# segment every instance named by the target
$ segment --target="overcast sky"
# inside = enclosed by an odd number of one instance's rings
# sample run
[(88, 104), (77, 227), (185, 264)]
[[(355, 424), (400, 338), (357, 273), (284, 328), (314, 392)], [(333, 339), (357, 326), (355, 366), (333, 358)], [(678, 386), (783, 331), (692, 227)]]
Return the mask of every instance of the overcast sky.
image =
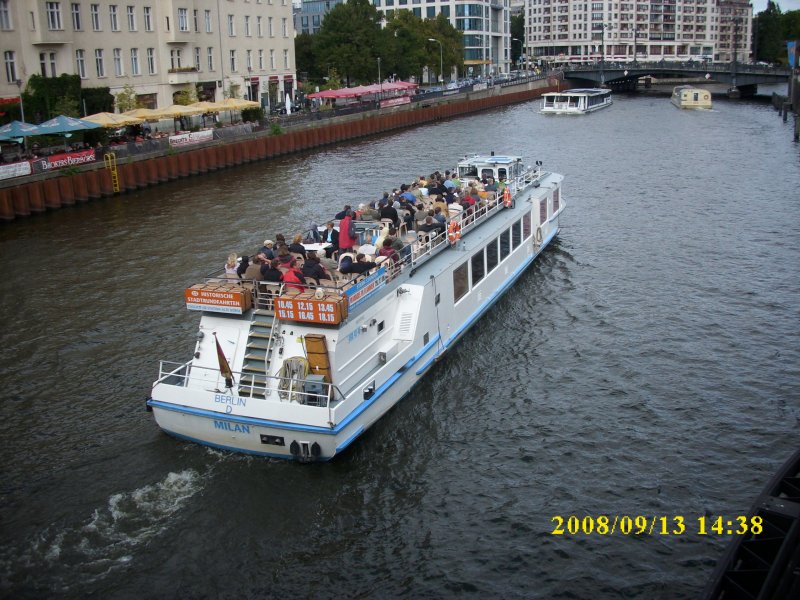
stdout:
[[(800, 10), (800, 0), (777, 0), (777, 4), (783, 13), (794, 10)], [(753, 12), (754, 16), (765, 10), (767, 4), (767, 0), (750, 0), (753, 7)]]

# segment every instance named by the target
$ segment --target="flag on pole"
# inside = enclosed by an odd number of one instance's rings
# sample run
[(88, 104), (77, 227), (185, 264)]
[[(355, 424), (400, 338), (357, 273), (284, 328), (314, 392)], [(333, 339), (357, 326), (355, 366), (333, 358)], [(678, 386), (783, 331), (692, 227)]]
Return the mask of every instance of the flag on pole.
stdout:
[(217, 338), (216, 333), (214, 333), (215, 340), (220, 372), (225, 379), (226, 384), (226, 388), (232, 388), (234, 384), (233, 379), (233, 375), (223, 350)]

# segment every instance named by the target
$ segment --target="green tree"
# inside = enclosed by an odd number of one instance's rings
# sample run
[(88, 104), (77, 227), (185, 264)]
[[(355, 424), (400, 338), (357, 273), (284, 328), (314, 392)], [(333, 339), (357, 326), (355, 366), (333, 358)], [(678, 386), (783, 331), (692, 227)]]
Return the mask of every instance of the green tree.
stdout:
[(759, 13), (755, 21), (756, 32), (757, 60), (769, 62), (786, 62), (785, 41), (783, 35), (783, 28), (781, 10), (777, 4), (769, 0), (765, 10)]
[[(424, 66), (429, 63), (429, 51), (427, 38), (430, 37), (422, 25), (423, 21), (414, 15), (411, 11), (404, 10), (395, 12), (390, 16), (382, 35), (383, 39), (380, 47), (382, 62), (381, 69), (383, 78), (393, 75), (401, 79), (407, 79), (412, 76), (420, 77)], [(438, 46), (436, 46), (436, 63), (438, 71)]]
[(186, 88), (178, 91), (173, 94), (173, 102), (176, 104), (185, 106), (197, 102), (198, 98), (196, 87), (194, 85), (188, 84)]
[(348, 0), (347, 3), (335, 6), (326, 16), (317, 35), (315, 54), (318, 62), (325, 72), (335, 67), (343, 75), (348, 85), (355, 82), (368, 82), (376, 80), (377, 58), (380, 54), (381, 16), (369, 0)]
[(27, 121), (34, 123), (39, 123), (59, 115), (55, 108), (58, 99), (69, 98), (78, 103), (81, 96), (80, 78), (76, 75), (63, 74), (58, 77), (44, 77), (35, 73), (29, 79), (22, 95), (24, 103)]
[[(427, 34), (425, 38), (433, 38), (442, 42), (442, 59), (445, 78), (447, 78), (454, 68), (461, 74), (464, 69), (464, 46), (463, 33), (454, 28), (447, 17), (440, 12), (435, 19), (423, 21), (424, 30)], [(437, 73), (439, 69), (439, 45), (428, 41), (428, 51), (427, 64)]]
[(54, 116), (63, 115), (71, 117), (80, 117), (80, 113), (78, 100), (68, 96), (64, 96), (57, 99), (53, 106), (53, 110)]
[(132, 85), (126, 84), (121, 91), (115, 97), (115, 104), (118, 112), (125, 112), (137, 108), (137, 96), (135, 90)]
[(90, 115), (100, 112), (112, 112), (114, 105), (114, 96), (110, 94), (109, 87), (96, 87), (94, 88), (82, 88), (81, 93), (82, 101), (85, 107), (86, 115)]
[(298, 74), (305, 73), (305, 79), (320, 82), (325, 73), (320, 70), (320, 63), (317, 59), (315, 49), (315, 36), (307, 33), (301, 33), (295, 39), (295, 57)]

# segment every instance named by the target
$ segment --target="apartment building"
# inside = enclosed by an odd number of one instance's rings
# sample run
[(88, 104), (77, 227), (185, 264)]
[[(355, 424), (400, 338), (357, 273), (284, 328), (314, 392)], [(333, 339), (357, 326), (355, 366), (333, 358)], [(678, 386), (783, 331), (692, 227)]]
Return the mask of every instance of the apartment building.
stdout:
[(604, 51), (606, 61), (706, 60), (724, 63), (732, 60), (735, 51), (739, 62), (749, 62), (752, 57), (752, 7), (747, 0), (635, 0), (621, 1), (526, 0), (525, 17), (525, 38), (528, 57), (535, 62), (590, 62), (599, 60)]
[(17, 97), (32, 74), (54, 77), (64, 73), (80, 75), (83, 87), (109, 87), (111, 94), (116, 94), (127, 84), (133, 85), (142, 106), (161, 107), (172, 104), (176, 93), (195, 85), (200, 99), (220, 100), (229, 95), (259, 101), (265, 106), (293, 95), (296, 84), (291, 0), (155, 0), (91, 1), (0, 0), (0, 50), (3, 56), (5, 73), (0, 79), (0, 98)]

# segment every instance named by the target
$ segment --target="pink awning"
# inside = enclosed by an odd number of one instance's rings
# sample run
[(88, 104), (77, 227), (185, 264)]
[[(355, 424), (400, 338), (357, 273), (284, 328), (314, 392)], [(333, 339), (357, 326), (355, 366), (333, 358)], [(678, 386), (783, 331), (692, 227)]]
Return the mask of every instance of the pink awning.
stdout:
[(314, 93), (308, 94), (306, 98), (323, 98), (328, 99), (351, 98), (373, 94), (392, 92), (413, 89), (419, 86), (418, 84), (400, 81), (382, 83), (364, 86), (360, 86), (349, 88), (343, 88), (335, 90), (326, 90)]

